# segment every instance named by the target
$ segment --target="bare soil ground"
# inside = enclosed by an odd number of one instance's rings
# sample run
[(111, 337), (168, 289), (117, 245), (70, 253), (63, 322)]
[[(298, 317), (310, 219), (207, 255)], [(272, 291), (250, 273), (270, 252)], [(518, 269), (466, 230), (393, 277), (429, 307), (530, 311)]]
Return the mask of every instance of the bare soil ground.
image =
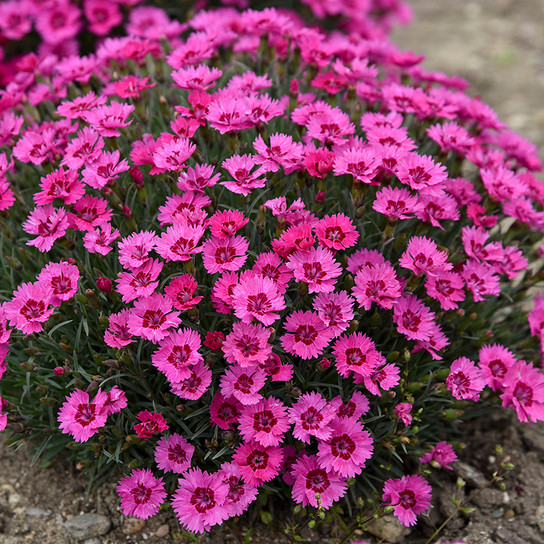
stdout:
[[(543, 157), (544, 143), (544, 0), (411, 0), (416, 16), (412, 25), (395, 33), (394, 40), (403, 47), (426, 55), (427, 68), (463, 76), (472, 83), (471, 94), (482, 96), (512, 128), (538, 145)], [(495, 445), (500, 443), (517, 467), (506, 481), (506, 490), (491, 487), (480, 494), (471, 505), (477, 509), (470, 514), (455, 517), (448, 525), (443, 535), (444, 540), (464, 539), (470, 544), (542, 544), (544, 540), (544, 425), (516, 425), (510, 417), (500, 413), (468, 426), (465, 439), (468, 448), (460, 455), (473, 472), (465, 473), (459, 466), (455, 473), (441, 472), (434, 493), (436, 507), (411, 534), (397, 538), (396, 543), (421, 544), (452, 511), (451, 497), (457, 476), (462, 475), (467, 482), (466, 493), (470, 494), (478, 489), (480, 480), (490, 479), (494, 468)], [(102, 486), (92, 493), (89, 501), (85, 501), (85, 481), (59, 458), (48, 468), (30, 467), (27, 452), (9, 450), (0, 439), (0, 544), (72, 544), (76, 541), (69, 536), (64, 525), (66, 520), (85, 512), (104, 514), (111, 522), (111, 528), (106, 535), (87, 540), (85, 544), (160, 543), (188, 542), (170, 512), (165, 512), (149, 521), (122, 518), (113, 482)], [(199, 540), (204, 544), (218, 544), (224, 542), (244, 542), (246, 527), (243, 520), (239, 525), (215, 531)], [(251, 533), (250, 542), (273, 544), (287, 541), (279, 535), (262, 528)], [(313, 542), (329, 542), (328, 531), (308, 532), (304, 536)]]

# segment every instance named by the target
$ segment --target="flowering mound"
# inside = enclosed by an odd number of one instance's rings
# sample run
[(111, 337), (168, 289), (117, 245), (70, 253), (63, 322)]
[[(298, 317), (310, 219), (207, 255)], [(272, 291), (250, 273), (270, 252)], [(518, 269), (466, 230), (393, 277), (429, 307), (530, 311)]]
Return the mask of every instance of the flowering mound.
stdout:
[[(489, 107), (465, 94), (463, 80), (423, 70), (413, 54), (400, 52), (387, 41), (319, 32), (285, 11), (201, 11), (171, 40), (131, 36), (107, 39), (98, 46), (92, 64), (75, 56), (65, 63), (22, 63), (17, 80), (0, 97), (0, 145), (1, 274), (0, 339), (2, 420), (18, 439), (40, 439), (38, 453), (50, 456), (68, 447), (82, 468), (97, 473), (117, 465), (126, 473), (117, 486), (123, 513), (144, 518), (154, 515), (167, 499), (185, 529), (199, 533), (245, 511), (258, 496), (281, 493), (301, 505), (327, 510), (341, 499), (372, 514), (388, 506), (406, 526), (430, 506), (427, 465), (448, 467), (456, 458), (447, 429), (478, 401), (512, 407), (522, 421), (544, 420), (544, 376), (533, 363), (543, 331), (544, 307), (540, 298), (528, 321), (523, 301), (539, 277), (538, 243), (544, 222), (542, 185), (532, 173), (541, 168), (534, 147), (503, 126)], [(419, 457), (420, 473), (406, 469)]]

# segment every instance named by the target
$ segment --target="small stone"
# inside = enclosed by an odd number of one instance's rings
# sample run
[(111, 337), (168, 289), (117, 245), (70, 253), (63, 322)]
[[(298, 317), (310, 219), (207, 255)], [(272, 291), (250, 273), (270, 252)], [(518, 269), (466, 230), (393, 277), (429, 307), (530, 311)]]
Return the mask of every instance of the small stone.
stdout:
[(51, 511), (36, 507), (29, 507), (25, 509), (25, 515), (31, 517), (44, 518), (44, 519), (48, 518), (51, 514)]
[(470, 485), (476, 488), (483, 488), (488, 482), (484, 475), (480, 471), (468, 464), (461, 461), (457, 461), (453, 466), (454, 466), (455, 473)]
[(90, 539), (91, 538), (106, 534), (111, 529), (111, 521), (106, 516), (93, 513), (88, 513), (76, 516), (65, 522), (64, 526), (67, 532), (73, 537), (80, 540)]
[(529, 544), (527, 540), (524, 539), (502, 527), (500, 527), (494, 532), (494, 536), (505, 544)]
[(510, 520), (514, 518), (515, 517), (515, 513), (514, 510), (510, 509), (506, 510), (503, 517), (508, 520)]
[(102, 540), (96, 537), (95, 537), (93, 538), (84, 540), (83, 543), (84, 544), (102, 544)]
[(133, 517), (131, 518), (126, 518), (123, 523), (123, 533), (128, 535), (138, 533), (144, 528), (145, 524), (145, 520), (139, 518)]
[(169, 526), (168, 524), (164, 524), (160, 526), (159, 527), (155, 532), (155, 536), (161, 538), (162, 538), (168, 535), (169, 533)]
[(539, 531), (544, 532), (544, 505), (539, 505), (536, 509), (535, 514), (537, 526), (539, 530)]
[(404, 542), (404, 538), (411, 532), (410, 528), (403, 526), (396, 517), (390, 515), (379, 519), (370, 524), (366, 529), (366, 531), (391, 544), (397, 544)]
[(10, 505), (14, 505), (19, 503), (21, 500), (21, 496), (17, 493), (14, 492), (9, 495), (8, 501)]

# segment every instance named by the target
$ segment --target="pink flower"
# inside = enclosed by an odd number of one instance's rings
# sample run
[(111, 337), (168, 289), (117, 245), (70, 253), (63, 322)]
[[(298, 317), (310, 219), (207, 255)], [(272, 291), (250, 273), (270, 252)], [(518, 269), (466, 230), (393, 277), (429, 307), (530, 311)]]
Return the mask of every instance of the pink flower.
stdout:
[(397, 326), (397, 330), (411, 340), (429, 341), (431, 337), (431, 333), (435, 314), (432, 312), (418, 299), (413, 295), (409, 294), (399, 298), (394, 307), (394, 313), (393, 320)]
[(153, 152), (152, 158), (155, 168), (152, 174), (168, 171), (178, 171), (184, 168), (186, 160), (193, 155), (197, 147), (187, 138), (179, 136), (169, 141), (159, 143)]
[[(393, 364), (386, 364), (371, 373), (370, 376), (363, 378), (364, 384), (368, 391), (375, 395), (381, 395), (380, 388), (385, 391), (397, 386), (400, 380), (400, 369)], [(356, 374), (354, 378), (355, 383), (360, 383), (360, 379)]]
[(65, 204), (73, 204), (79, 200), (85, 193), (85, 189), (83, 184), (79, 178), (77, 171), (67, 170), (60, 168), (41, 178), (41, 191), (34, 194), (34, 199), (37, 205), (44, 206), (53, 203), (56, 198), (62, 199)]
[(215, 474), (210, 474), (197, 468), (192, 468), (179, 479), (179, 486), (173, 496), (172, 506), (181, 525), (190, 531), (200, 533), (207, 531), (214, 525), (219, 524), (228, 517), (228, 509), (226, 503), (229, 487), (227, 483)]
[(386, 261), (382, 254), (376, 250), (368, 250), (364, 248), (353, 253), (348, 259), (348, 263), (347, 268), (350, 273), (355, 275), (366, 266), (374, 267), (386, 263)]
[(106, 255), (114, 249), (109, 245), (120, 236), (118, 229), (112, 229), (111, 223), (104, 223), (95, 229), (89, 231), (84, 235), (83, 240), (85, 249), (90, 253), (98, 253), (101, 255)]
[(292, 496), (294, 501), (305, 506), (311, 505), (316, 508), (320, 507), (327, 509), (335, 502), (345, 495), (347, 488), (346, 478), (340, 476), (335, 472), (327, 472), (321, 467), (317, 456), (313, 455), (310, 456), (304, 455), (296, 460), (292, 467), (291, 472), (295, 479), (292, 490)]
[(50, 251), (53, 245), (56, 240), (63, 237), (69, 227), (68, 217), (65, 209), (61, 208), (56, 211), (51, 204), (44, 206), (37, 206), (29, 215), (26, 222), (22, 225), (26, 233), (37, 235), (37, 238), (28, 241), (27, 245), (36, 246), (40, 252)]
[(354, 245), (359, 237), (359, 234), (356, 229), (351, 220), (343, 214), (337, 214), (330, 216), (326, 216), (315, 224), (316, 234), (320, 245), (330, 249), (337, 250), (346, 249)]
[(289, 423), (294, 423), (293, 436), (298, 439), (306, 443), (310, 443), (310, 437), (314, 436), (320, 440), (328, 440), (332, 434), (332, 430), (330, 423), (336, 414), (336, 408), (317, 392), (310, 392), (302, 395), (292, 407), (288, 409), (289, 419)]
[(120, 152), (116, 150), (112, 152), (102, 152), (94, 161), (89, 161), (82, 173), (82, 177), (84, 182), (91, 187), (98, 190), (102, 189), (108, 184), (118, 178), (121, 173), (129, 170), (129, 165), (126, 159), (120, 160)]
[(283, 298), (278, 291), (276, 284), (270, 279), (257, 274), (249, 276), (245, 276), (232, 291), (232, 296), (234, 312), (236, 316), (246, 323), (251, 323), (252, 319), (255, 318), (266, 326), (272, 325), (279, 317), (278, 311), (285, 309), (285, 303)]
[(354, 302), (353, 298), (344, 291), (337, 293), (320, 293), (314, 298), (313, 307), (321, 320), (335, 337), (339, 336), (349, 326), (349, 322), (353, 319), (354, 315), (353, 310)]
[(463, 266), (461, 273), (465, 282), (467, 289), (471, 291), (475, 302), (484, 301), (483, 295), (499, 296), (500, 292), (500, 279), (489, 265), (473, 260), (468, 260)]
[(219, 238), (227, 238), (236, 234), (236, 232), (245, 226), (249, 221), (239, 210), (226, 210), (224, 211), (218, 211), (209, 219), (208, 224), (212, 236)]
[(431, 157), (424, 155), (420, 155), (414, 152), (408, 152), (399, 163), (397, 173), (398, 179), (415, 191), (426, 192), (432, 195), (437, 194), (448, 177), (444, 166), (435, 163)]
[(479, 367), (482, 372), (482, 376), (486, 384), (494, 391), (502, 390), (505, 377), (508, 371), (515, 363), (516, 359), (513, 353), (505, 347), (499, 344), (485, 345), (479, 350)]
[(131, 313), (131, 309), (122, 309), (119, 313), (109, 315), (109, 326), (104, 335), (104, 340), (107, 345), (114, 348), (121, 348), (135, 341), (132, 337), (128, 323)]
[(298, 356), (304, 359), (310, 359), (319, 356), (333, 337), (333, 333), (327, 328), (316, 313), (309, 311), (297, 311), (289, 315), (285, 321), (284, 325), (285, 329), (288, 333), (283, 335), (280, 340), (282, 346), (289, 354)]
[(439, 271), (448, 271), (454, 266), (448, 262), (447, 252), (438, 250), (436, 243), (427, 237), (411, 237), (406, 250), (399, 259), (399, 263), (402, 267), (413, 271), (416, 275), (423, 274), (434, 275)]
[[(179, 176), (177, 185), (182, 190), (188, 191), (203, 192), (205, 188), (214, 186), (220, 178), (220, 174), (213, 175), (214, 170), (214, 166), (207, 164), (197, 164), (193, 167), (189, 167), (185, 172), (181, 172)], [(228, 213), (229, 211), (224, 212), (216, 212), (219, 213)]]
[(198, 351), (201, 346), (201, 339), (199, 333), (194, 330), (186, 328), (187, 329), (179, 329), (171, 333), (159, 343), (160, 348), (152, 353), (152, 362), (154, 366), (164, 373), (169, 382), (173, 383), (182, 381), (190, 377), (191, 374), (190, 367), (198, 363), (203, 361), (203, 357)]
[(155, 343), (157, 343), (168, 335), (168, 329), (178, 326), (181, 322), (178, 311), (173, 311), (172, 305), (169, 299), (158, 293), (154, 293), (153, 295), (142, 298), (136, 301), (128, 319), (129, 332), (133, 335), (140, 336)]
[(118, 96), (122, 98), (131, 98), (138, 99), (142, 91), (154, 87), (157, 83), (148, 83), (149, 77), (142, 78), (136, 75), (127, 75), (117, 81), (112, 82), (104, 86), (102, 93), (107, 96)]
[(265, 172), (263, 168), (259, 167), (255, 172), (250, 172), (257, 164), (256, 160), (253, 155), (247, 154), (243, 155), (233, 155), (222, 162), (222, 167), (228, 171), (234, 179), (219, 182), (232, 192), (239, 194), (246, 195), (250, 194), (251, 190), (255, 188), (260, 188), (265, 187), (266, 179), (261, 177)]
[(349, 335), (341, 337), (334, 345), (333, 350), (336, 360), (336, 366), (339, 374), (347, 378), (353, 370), (355, 376), (364, 377), (368, 377), (386, 361), (381, 353), (376, 350), (374, 342), (363, 333), (354, 333)]
[(376, 193), (376, 197), (373, 203), (372, 208), (379, 213), (383, 214), (393, 219), (409, 219), (418, 210), (418, 197), (411, 194), (407, 189), (403, 188), (384, 187), (380, 191)]
[(298, 250), (291, 254), (286, 265), (293, 271), (295, 278), (298, 282), (303, 282), (308, 284), (308, 289), (310, 293), (319, 292), (330, 292), (334, 290), (336, 279), (342, 272), (341, 266), (335, 261), (332, 253), (329, 249), (320, 248), (312, 248), (307, 251), (302, 251)]
[(50, 289), (52, 294), (51, 303), (56, 306), (60, 306), (61, 302), (69, 300), (75, 296), (78, 288), (78, 282), (80, 275), (77, 266), (62, 261), (58, 263), (51, 262), (43, 268), (37, 277), (38, 282)]
[(73, 205), (73, 211), (77, 213), (72, 213), (69, 215), (71, 226), (78, 230), (85, 231), (89, 231), (110, 221), (111, 220), (112, 210), (108, 208), (108, 203), (105, 199), (98, 197), (94, 197), (90, 195), (85, 195)]
[(288, 419), (285, 407), (282, 402), (272, 397), (260, 401), (256, 404), (242, 407), (239, 419), (239, 430), (245, 441), (255, 441), (261, 445), (266, 446), (276, 446), (282, 443), (284, 435), (289, 427)]
[(352, 419), (336, 419), (331, 422), (332, 435), (328, 440), (319, 442), (317, 458), (318, 458), (320, 468), (324, 468), (329, 473), (336, 473), (345, 477), (353, 477), (360, 473), (364, 467), (367, 460), (371, 458), (373, 451), (373, 442), (370, 433), (363, 429), (362, 425), (357, 421)]
[(400, 403), (395, 406), (395, 412), (398, 418), (406, 427), (410, 425), (412, 421), (412, 417), (411, 412), (413, 405), (410, 403)]
[(419, 459), (420, 463), (436, 463), (442, 467), (452, 471), (452, 467), (448, 466), (451, 463), (457, 461), (457, 456), (452, 446), (443, 441), (437, 444), (433, 449), (421, 457)]
[(136, 419), (142, 422), (135, 425), (134, 428), (139, 438), (151, 438), (153, 434), (160, 433), (168, 429), (168, 426), (162, 414), (157, 412), (149, 412), (147, 409), (138, 413)]
[(249, 442), (240, 444), (233, 455), (233, 460), (238, 466), (245, 482), (250, 485), (260, 485), (266, 481), (272, 480), (279, 472), (283, 457), (283, 453), (281, 448), (277, 446), (264, 446), (255, 442)]
[(83, 6), (85, 15), (89, 23), (89, 30), (98, 36), (107, 36), (113, 28), (122, 22), (122, 15), (118, 5), (110, 3), (108, 0), (87, 0)]
[(378, 167), (381, 161), (376, 151), (370, 148), (353, 147), (341, 152), (336, 156), (334, 163), (334, 174), (337, 176), (344, 174), (352, 175), (358, 181), (367, 184), (378, 184), (372, 180), (377, 177), (378, 171)]
[(122, 266), (131, 270), (136, 270), (143, 266), (149, 259), (149, 254), (155, 247), (157, 242), (157, 238), (154, 232), (150, 231), (140, 231), (122, 239), (119, 245), (119, 261)]
[(223, 343), (225, 339), (225, 335), (219, 331), (210, 331), (206, 333), (206, 336), (204, 341), (204, 345), (208, 348), (213, 351), (217, 351), (221, 350)]
[(374, 301), (380, 308), (391, 309), (402, 295), (403, 288), (392, 265), (388, 261), (374, 266), (361, 266), (355, 277), (355, 285), (352, 289), (352, 293), (365, 310), (369, 311)]
[[(108, 99), (104, 96), (97, 96), (92, 90), (83, 96), (79, 96), (71, 101), (63, 101), (57, 108), (56, 112), (59, 116), (71, 119), (75, 119), (82, 118), (84, 114), (94, 107), (103, 106)], [(97, 140), (98, 134), (92, 129), (85, 127), (77, 133), (82, 135), (71, 142), (77, 145), (84, 142), (87, 144), (84, 149), (92, 151), (92, 147)], [(101, 141), (100, 149), (105, 144)]]
[(108, 416), (114, 413), (117, 413), (127, 407), (127, 399), (125, 393), (117, 386), (113, 386), (111, 390), (106, 393), (108, 397), (104, 405)]
[(98, 431), (98, 429), (104, 426), (108, 416), (108, 412), (105, 406), (109, 395), (99, 390), (91, 401), (88, 393), (76, 388), (66, 400), (61, 407), (58, 413), (57, 418), (60, 424), (59, 427), (64, 434), (70, 434), (78, 442), (85, 442)]
[(465, 128), (454, 122), (445, 122), (447, 123), (437, 124), (432, 126), (427, 129), (427, 133), (430, 138), (439, 144), (440, 148), (444, 151), (454, 151), (463, 155), (467, 154), (468, 151), (476, 145), (476, 141)]
[(213, 424), (224, 430), (232, 430), (238, 421), (240, 414), (243, 405), (234, 397), (229, 397), (225, 398), (220, 392), (217, 392), (210, 405), (210, 419)]
[(253, 143), (253, 145), (257, 153), (255, 160), (257, 164), (261, 164), (266, 172), (277, 172), (280, 167), (289, 168), (289, 162), (295, 155), (299, 154), (296, 145), (293, 141), (291, 136), (279, 133), (275, 133), (270, 136), (270, 145), (268, 148), (259, 134)]
[(264, 363), (271, 353), (271, 345), (269, 344), (270, 330), (265, 328), (259, 324), (254, 324), (239, 322), (233, 324), (232, 332), (228, 334), (222, 345), (222, 350), (228, 363), (242, 367), (252, 367), (256, 365)]
[(117, 486), (117, 492), (121, 498), (121, 508), (124, 515), (137, 517), (142, 519), (146, 519), (156, 514), (167, 495), (162, 479), (154, 477), (150, 469), (134, 469), (130, 475), (120, 480)]
[(75, 5), (69, 3), (65, 4), (52, 4), (48, 9), (39, 10), (36, 14), (36, 18), (35, 23), (36, 29), (45, 42), (52, 44), (59, 44), (75, 36), (81, 27), (79, 20), (81, 12)]
[(174, 433), (167, 437), (162, 437), (157, 443), (154, 453), (155, 462), (160, 469), (166, 472), (173, 472), (177, 474), (181, 474), (188, 470), (191, 465), (191, 461), (195, 448), (179, 434)]
[(171, 76), (174, 82), (174, 86), (187, 90), (207, 90), (216, 85), (216, 80), (220, 78), (223, 72), (217, 68), (213, 67), (211, 68), (203, 64), (196, 66), (190, 66), (176, 70), (171, 73)]
[(129, 104), (113, 101), (108, 105), (104, 105), (96, 107), (82, 114), (82, 118), (94, 128), (101, 136), (110, 137), (117, 137), (122, 134), (116, 129), (126, 127), (132, 123), (132, 120), (127, 121), (128, 117), (134, 110), (134, 106)]
[(271, 381), (288, 381), (292, 379), (293, 375), (293, 366), (289, 364), (283, 364), (279, 356), (274, 353), (270, 353), (266, 360), (258, 366), (271, 378)]
[(187, 261), (191, 260), (193, 255), (200, 253), (204, 249), (202, 245), (198, 245), (205, 231), (204, 227), (200, 226), (191, 226), (187, 224), (176, 224), (167, 228), (166, 232), (161, 235), (160, 239), (156, 239), (156, 252), (168, 261)]
[(244, 406), (257, 404), (263, 397), (259, 392), (266, 383), (267, 375), (258, 367), (254, 367), (244, 368), (235, 366), (226, 370), (220, 381), (221, 392), (226, 398), (233, 396)]
[(206, 241), (202, 246), (204, 267), (209, 274), (219, 273), (227, 271), (236, 271), (240, 269), (248, 258), (246, 253), (249, 247), (248, 241), (243, 236), (231, 236), (231, 237), (220, 239), (213, 237)]
[(179, 382), (170, 383), (172, 393), (183, 399), (194, 400), (200, 399), (204, 393), (208, 390), (212, 380), (212, 372), (208, 366), (202, 361), (200, 361), (189, 368), (190, 376)]
[(350, 399), (345, 404), (342, 400), (341, 396), (334, 397), (329, 403), (337, 410), (336, 418), (340, 420), (349, 419), (357, 421), (363, 415), (368, 413), (370, 406), (368, 398), (364, 394), (359, 391), (355, 391)]
[(174, 307), (181, 311), (190, 309), (197, 305), (204, 297), (202, 296), (194, 296), (198, 286), (197, 282), (194, 277), (189, 274), (183, 274), (175, 278), (165, 287), (164, 291), (166, 296), (171, 300)]
[(464, 282), (462, 276), (456, 272), (452, 272), (439, 270), (436, 274), (428, 276), (425, 284), (428, 295), (438, 301), (442, 309), (447, 310), (458, 309), (458, 304), (456, 303), (465, 300)]
[(120, 273), (116, 281), (117, 285), (117, 292), (121, 294), (123, 302), (130, 302), (138, 298), (150, 296), (154, 293), (159, 284), (157, 279), (163, 267), (163, 263), (158, 260), (150, 259), (136, 271), (131, 273), (124, 272)]
[(416, 524), (417, 515), (425, 511), (430, 507), (431, 493), (431, 487), (420, 475), (414, 475), (410, 476), (404, 476), (399, 479), (388, 479), (385, 483), (383, 490), (383, 500), (389, 502), (393, 508), (394, 514), (404, 526), (411, 526)]
[(447, 387), (455, 398), (460, 399), (468, 399), (476, 401), (479, 400), (480, 392), (485, 388), (485, 383), (480, 370), (472, 361), (465, 357), (460, 357), (451, 364), (451, 370), (446, 382)]
[(42, 324), (49, 319), (55, 308), (49, 308), (53, 294), (50, 287), (40, 282), (34, 283), (23, 283), (13, 292), (13, 298), (2, 305), (6, 316), (11, 326), (27, 334), (35, 332), (39, 332), (43, 330)]
[(355, 133), (355, 126), (350, 121), (349, 116), (339, 108), (331, 108), (322, 112), (312, 115), (306, 124), (307, 132), (308, 137), (313, 138), (321, 142), (331, 142), (335, 144), (340, 144), (344, 142), (344, 137)]
[(258, 491), (257, 487), (245, 483), (243, 479), (240, 467), (234, 462), (223, 463), (220, 470), (216, 474), (217, 478), (227, 483), (229, 487), (229, 491), (225, 503), (228, 509), (229, 517), (241, 515), (246, 510), (250, 503), (256, 499)]
[(534, 422), (544, 420), (544, 375), (531, 364), (521, 360), (515, 362), (509, 369), (504, 378), (503, 387), (504, 392), (501, 396), (503, 407), (512, 406), (516, 411), (519, 420), (523, 422), (529, 421)]

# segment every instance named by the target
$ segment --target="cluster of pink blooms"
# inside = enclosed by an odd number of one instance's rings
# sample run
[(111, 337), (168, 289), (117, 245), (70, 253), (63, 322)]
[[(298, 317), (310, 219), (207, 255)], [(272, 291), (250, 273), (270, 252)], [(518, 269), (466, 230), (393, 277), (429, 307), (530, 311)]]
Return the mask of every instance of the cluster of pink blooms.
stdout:
[[(79, 29), (80, 9), (67, 2), (61, 16), (74, 22), (61, 41), (20, 62), (18, 75), (0, 95), (0, 160), (0, 208), (6, 215), (16, 210), (19, 178), (31, 171), (38, 181), (21, 230), (38, 255), (75, 252), (79, 257), (49, 262), (32, 283), (22, 283), (0, 307), (0, 362), (5, 373), (11, 333), (40, 333), (58, 306), (71, 304), (81, 283), (94, 281), (107, 303), (107, 325), (99, 330), (104, 355), (121, 359), (124, 354), (150, 354), (145, 373), (158, 373), (166, 386), (142, 400), (111, 382), (92, 394), (76, 386), (58, 410), (59, 430), (82, 444), (107, 428), (108, 417), (119, 417), (128, 405), (133, 432), (154, 452), (152, 468), (137, 468), (117, 485), (124, 514), (146, 518), (155, 514), (167, 496), (164, 479), (175, 473), (178, 484), (170, 501), (183, 527), (199, 533), (247, 510), (263, 485), (275, 479), (289, 485), (294, 503), (327, 509), (346, 494), (349, 480), (365, 470), (379, 444), (364, 417), (383, 397), (390, 400), (387, 411), (399, 433), (409, 429), (415, 417), (414, 398), (406, 392), (404, 369), (390, 354), (390, 342), (428, 364), (451, 368), (444, 385), (456, 400), (478, 400), (487, 386), (524, 421), (544, 420), (544, 373), (499, 343), (479, 345), (477, 363), (464, 355), (451, 322), (499, 297), (503, 285), (525, 273), (530, 262), (512, 237), (500, 236), (504, 215), (534, 231), (544, 230), (544, 191), (534, 172), (542, 168), (533, 146), (503, 126), (489, 107), (464, 93), (464, 81), (422, 69), (416, 56), (399, 51), (385, 39), (327, 33), (304, 26), (295, 15), (273, 9), (200, 11), (185, 26), (171, 20), (160, 9), (140, 7), (131, 11), (126, 37), (104, 38), (94, 55), (55, 62), (55, 46), (66, 48)], [(430, 506), (431, 488), (421, 475), (386, 480), (382, 497), (403, 524), (410, 525)], [(187, 436), (183, 407), (201, 411), (214, 430), (232, 437), (229, 456), (214, 473), (195, 466), (204, 458), (198, 437)], [(301, 55), (291, 80), (278, 84), (278, 73), (211, 66), (207, 61), (228, 50), (246, 60), (260, 57), (263, 37), (285, 68), (294, 49)], [(457, 459), (451, 445), (441, 441), (419, 460), (446, 468)], [(45, 40), (48, 10), (21, 16), (21, 36), (34, 24)], [(170, 124), (154, 132), (145, 123), (147, 105), (163, 109)], [(33, 121), (24, 105), (35, 107), (54, 104), (55, 120)], [(539, 298), (529, 321), (534, 336), (544, 331), (544, 305)], [(82, 6), (88, 20), (91, 4), (116, 14), (119, 4), (89, 0)], [(325, 16), (339, 10), (340, 2), (309, 2)], [(476, 182), (464, 177), (455, 165), (466, 159), (473, 167)], [(118, 276), (98, 278), (89, 262), (101, 263)], [(145, 60), (156, 63), (160, 77), (143, 77)], [(94, 76), (102, 82), (101, 90), (77, 91)], [(347, 193), (349, 206), (341, 210), (335, 199)], [(31, 0), (13, 0), (8, 4), (30, 6)], [(143, 409), (141, 402), (153, 398), (153, 409)], [(365, 224), (379, 225), (377, 238)], [(164, 54), (161, 39), (169, 41), (169, 54)], [(344, 95), (357, 97), (341, 108)], [(316, 374), (328, 384), (320, 388)]]

